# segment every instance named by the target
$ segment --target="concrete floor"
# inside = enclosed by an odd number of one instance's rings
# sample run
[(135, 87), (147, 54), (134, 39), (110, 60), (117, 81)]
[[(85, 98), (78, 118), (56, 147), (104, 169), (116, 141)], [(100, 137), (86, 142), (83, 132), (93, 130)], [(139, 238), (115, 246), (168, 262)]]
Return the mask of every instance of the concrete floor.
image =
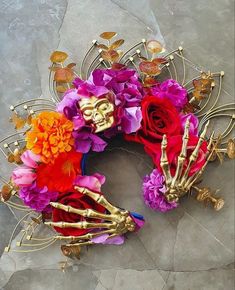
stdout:
[[(137, 234), (129, 235), (124, 246), (97, 246), (84, 251), (82, 258), (63, 273), (59, 268), (59, 262), (64, 260), (58, 248), (52, 247), (43, 252), (24, 255), (14, 255), (8, 259), (3, 255), (0, 261), (0, 289), (9, 290), (42, 290), (46, 289), (108, 290), (234, 290), (234, 163), (226, 160), (222, 167), (217, 163), (210, 165), (210, 171), (205, 174), (204, 183), (214, 188), (220, 188), (226, 203), (224, 209), (217, 213), (209, 208), (205, 208), (192, 198), (184, 199), (180, 207), (174, 211), (166, 214), (153, 212), (144, 206), (140, 197), (141, 179), (150, 170), (151, 162), (137, 145), (124, 144), (117, 139), (112, 145), (114, 149), (99, 156), (95, 155), (90, 160), (92, 171), (99, 171), (107, 176), (107, 182), (104, 188), (112, 202), (122, 207), (142, 213), (147, 221), (145, 227)], [(92, 39), (96, 38), (102, 31), (115, 30), (126, 40), (127, 46), (135, 43), (142, 38), (161, 37), (156, 23), (158, 23), (168, 51), (183, 45), (187, 57), (196, 69), (201, 67), (213, 71), (225, 70), (225, 74), (222, 96), (222, 102), (234, 102), (234, 4), (232, 0), (165, 1), (155, 0), (148, 1), (140, 0), (119, 1), (103, 0), (0, 0), (0, 130), (1, 136), (5, 136), (9, 126), (9, 105), (31, 98), (48, 95), (48, 59), (51, 52), (57, 48), (68, 52), (72, 60), (79, 64)], [(4, 205), (0, 203), (0, 255), (16, 222), (13, 215)], [(9, 173), (5, 162), (1, 159), (1, 174), (6, 177)], [(130, 5), (128, 12), (125, 5)]]

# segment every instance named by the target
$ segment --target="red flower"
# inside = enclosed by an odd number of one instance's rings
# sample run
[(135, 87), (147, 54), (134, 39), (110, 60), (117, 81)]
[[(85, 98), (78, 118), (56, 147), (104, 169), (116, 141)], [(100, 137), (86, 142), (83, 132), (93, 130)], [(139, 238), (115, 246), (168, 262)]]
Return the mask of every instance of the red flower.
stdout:
[(158, 150), (160, 148), (160, 144), (162, 140), (163, 135), (171, 136), (180, 134), (181, 130), (181, 126), (179, 114), (177, 110), (169, 100), (157, 97), (158, 96), (145, 96), (141, 104), (142, 114), (142, 120), (140, 129), (133, 135), (126, 135), (125, 138), (129, 141), (135, 141), (144, 144), (145, 148), (151, 151), (155, 152), (157, 146)]
[(46, 164), (42, 163), (38, 166), (36, 173), (37, 173), (37, 186), (41, 188), (47, 185), (48, 191), (53, 191), (64, 192), (69, 190), (72, 188), (74, 180), (76, 176), (81, 174), (81, 164), (82, 154), (74, 151), (62, 153), (55, 159), (54, 163), (50, 163)]
[[(89, 197), (77, 191), (74, 190), (72, 191), (60, 194), (58, 199), (57, 202), (61, 203), (64, 205), (68, 205), (78, 209), (92, 209), (97, 211), (103, 213), (105, 212), (105, 208), (98, 204), (93, 200)], [(59, 222), (61, 221), (66, 222), (70, 222), (72, 223), (81, 221), (86, 220), (90, 222), (101, 222), (101, 219), (97, 220), (93, 219), (85, 218), (79, 215), (71, 213), (65, 212), (65, 211), (54, 208), (53, 209), (52, 214), (52, 218), (53, 222)], [(65, 236), (78, 236), (83, 235), (89, 232), (91, 230), (89, 229), (67, 228), (61, 228), (55, 227), (55, 230)]]
[[(182, 137), (183, 136), (179, 135), (178, 136), (174, 136), (167, 138), (167, 148), (166, 150), (172, 176), (175, 174), (178, 160), (178, 157), (181, 151), (182, 145)], [(199, 150), (198, 158), (197, 159), (193, 164), (189, 172), (189, 176), (193, 175), (196, 172), (201, 169), (205, 162), (205, 156), (207, 152), (207, 143), (208, 142), (204, 141), (201, 146)], [(192, 135), (191, 135), (188, 142), (187, 149), (187, 157), (185, 161), (184, 167), (184, 171), (185, 170), (188, 164), (190, 155), (191, 155), (197, 144), (199, 139), (199, 137)], [(161, 172), (162, 170), (160, 166), (161, 150), (158, 149), (153, 152), (153, 151), (146, 152), (149, 153), (152, 157), (155, 165)]]

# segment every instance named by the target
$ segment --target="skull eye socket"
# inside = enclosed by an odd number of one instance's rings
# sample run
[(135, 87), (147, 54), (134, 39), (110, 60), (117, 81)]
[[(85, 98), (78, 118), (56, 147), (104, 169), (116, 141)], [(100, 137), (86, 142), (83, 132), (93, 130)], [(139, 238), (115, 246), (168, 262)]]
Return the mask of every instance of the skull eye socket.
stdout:
[(105, 103), (104, 103), (100, 105), (99, 108), (100, 110), (104, 111), (108, 109), (109, 108), (109, 104)]
[(92, 114), (92, 110), (90, 109), (88, 109), (84, 111), (83, 110), (83, 114), (88, 117), (90, 117)]

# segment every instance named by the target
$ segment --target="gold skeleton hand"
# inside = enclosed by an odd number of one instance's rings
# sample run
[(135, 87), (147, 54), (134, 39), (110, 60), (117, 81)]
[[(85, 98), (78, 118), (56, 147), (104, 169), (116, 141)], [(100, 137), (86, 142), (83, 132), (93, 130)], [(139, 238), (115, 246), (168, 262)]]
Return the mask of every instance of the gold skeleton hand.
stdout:
[(176, 172), (174, 176), (171, 175), (170, 170), (170, 166), (168, 160), (166, 151), (167, 145), (167, 139), (164, 134), (161, 146), (162, 153), (160, 165), (162, 169), (165, 179), (166, 186), (166, 190), (165, 195), (168, 202), (178, 202), (180, 197), (185, 195), (187, 193), (192, 189), (196, 190), (198, 193), (197, 200), (200, 201), (211, 202), (216, 210), (220, 210), (224, 206), (224, 201), (211, 193), (210, 190), (206, 190), (207, 194), (202, 196), (202, 190), (195, 186), (199, 178), (200, 178), (212, 156), (214, 153), (217, 144), (213, 142), (213, 134), (212, 134), (208, 143), (207, 149), (206, 160), (204, 164), (200, 170), (196, 172), (191, 176), (189, 176), (190, 169), (198, 157), (199, 151), (202, 144), (205, 141), (207, 129), (209, 124), (209, 122), (205, 125), (204, 129), (199, 138), (198, 142), (189, 158), (189, 161), (185, 170), (183, 170), (185, 166), (185, 162), (187, 157), (187, 146), (189, 138), (189, 134), (190, 122), (188, 118), (185, 125), (184, 134), (182, 140), (182, 146), (180, 154), (178, 157), (177, 163)]
[[(130, 215), (130, 211), (123, 210), (116, 207), (109, 203), (104, 196), (90, 190), (86, 188), (75, 186), (76, 190), (88, 196), (92, 199), (97, 203), (103, 206), (109, 213), (105, 214), (99, 212), (92, 209), (87, 209), (83, 210), (64, 205), (60, 203), (52, 202), (50, 203), (52, 207), (72, 213), (77, 214), (86, 218), (100, 219), (102, 221), (99, 223), (84, 221), (71, 223), (67, 222), (45, 222), (45, 224), (54, 227), (67, 228), (71, 228), (88, 229), (92, 231), (94, 229), (99, 229), (98, 231), (90, 232), (86, 234), (79, 236), (57, 236), (56, 238), (59, 240), (66, 240), (72, 242), (63, 246), (62, 245), (62, 250), (65, 255), (70, 256), (72, 253), (72, 249), (85, 245), (89, 245), (95, 243), (91, 240), (94, 238), (105, 234), (109, 235), (108, 239), (118, 236), (122, 235), (129, 231), (133, 232), (136, 228), (136, 224)], [(70, 248), (72, 248), (70, 252)]]

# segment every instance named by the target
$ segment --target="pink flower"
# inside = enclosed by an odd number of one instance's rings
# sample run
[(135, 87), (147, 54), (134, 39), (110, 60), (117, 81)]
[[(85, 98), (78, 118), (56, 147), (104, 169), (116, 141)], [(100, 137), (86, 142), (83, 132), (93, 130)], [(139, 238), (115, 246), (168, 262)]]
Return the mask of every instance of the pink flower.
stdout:
[(32, 168), (37, 168), (38, 164), (36, 163), (40, 161), (40, 156), (35, 154), (31, 151), (30, 150), (26, 150), (21, 156), (21, 159), (24, 164), (25, 165)]
[(100, 192), (101, 190), (101, 186), (104, 184), (105, 180), (105, 176), (102, 175), (98, 173), (96, 173), (90, 176), (85, 176), (87, 175), (81, 176), (77, 176), (74, 182), (74, 184), (82, 187), (88, 188), (91, 190), (95, 190), (93, 191)]
[(14, 170), (13, 169), (12, 179), (14, 183), (18, 186), (23, 187), (30, 186), (36, 178), (36, 174), (31, 168), (24, 166), (20, 166), (22, 167), (19, 167)]
[(182, 114), (180, 115), (182, 128), (182, 134), (183, 134), (185, 127), (186, 120), (189, 119), (190, 123), (190, 127), (189, 130), (190, 134), (197, 136), (198, 136), (198, 128), (199, 122), (198, 117), (191, 113), (187, 114)]
[(35, 170), (38, 166), (38, 162), (40, 161), (40, 156), (35, 154), (29, 150), (27, 150), (21, 155), (21, 159), (24, 164), (23, 166), (17, 167), (14, 171), (13, 169), (12, 179), (14, 183), (18, 186), (23, 187), (29, 186), (33, 183), (37, 176), (35, 172)]

